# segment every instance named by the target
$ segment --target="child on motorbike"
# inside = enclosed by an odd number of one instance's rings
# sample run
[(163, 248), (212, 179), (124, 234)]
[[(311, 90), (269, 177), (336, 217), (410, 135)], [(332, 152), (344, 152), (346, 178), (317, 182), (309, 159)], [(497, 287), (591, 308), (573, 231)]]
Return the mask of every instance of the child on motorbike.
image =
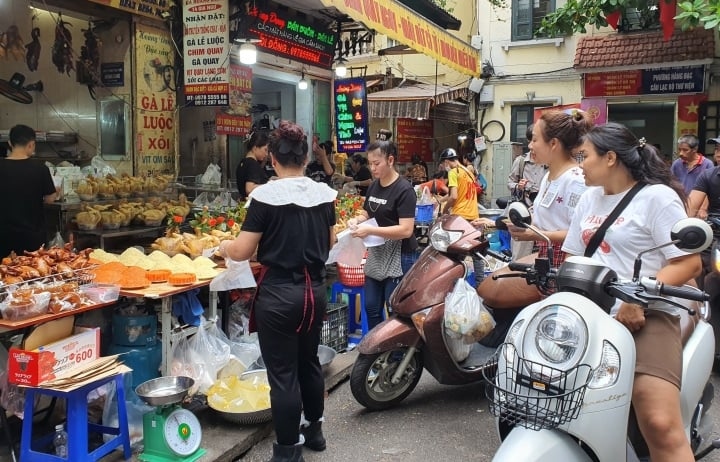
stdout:
[[(641, 250), (667, 242), (669, 231), (677, 221), (687, 217), (682, 186), (674, 180), (668, 167), (658, 155), (656, 149), (642, 138), (638, 140), (624, 125), (609, 123), (592, 129), (585, 135), (579, 150), (586, 183), (589, 188), (579, 200), (562, 248), (568, 255), (583, 255), (591, 237), (629, 190), (638, 182), (645, 185), (612, 223), (592, 257), (615, 270), (620, 279), (631, 279), (633, 272), (634, 260)], [(645, 310), (640, 306), (619, 301), (613, 310), (616, 320), (624, 325), (633, 333), (636, 347), (636, 370), (632, 401), (640, 429), (647, 442), (652, 462), (680, 462), (695, 460), (683, 428), (680, 406), (680, 385), (682, 374), (682, 345), (680, 334), (679, 308)], [(669, 246), (644, 256), (641, 276), (656, 276), (659, 281), (672, 285), (684, 285), (701, 271), (700, 256)]]

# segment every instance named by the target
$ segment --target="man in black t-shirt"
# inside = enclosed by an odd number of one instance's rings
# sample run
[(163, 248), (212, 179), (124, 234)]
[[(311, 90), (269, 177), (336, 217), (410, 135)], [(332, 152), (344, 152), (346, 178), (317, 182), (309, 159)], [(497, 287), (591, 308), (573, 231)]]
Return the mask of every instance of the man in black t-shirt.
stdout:
[(305, 173), (306, 175), (315, 181), (325, 183), (332, 187), (332, 177), (335, 172), (335, 165), (329, 160), (333, 152), (333, 143), (329, 140), (319, 144), (315, 141), (313, 144), (313, 152), (315, 156), (315, 159), (307, 165)]

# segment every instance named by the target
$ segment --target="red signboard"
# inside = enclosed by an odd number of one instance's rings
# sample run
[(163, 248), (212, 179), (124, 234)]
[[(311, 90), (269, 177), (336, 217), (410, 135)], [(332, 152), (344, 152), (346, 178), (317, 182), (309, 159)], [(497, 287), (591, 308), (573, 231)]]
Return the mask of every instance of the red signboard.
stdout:
[(642, 94), (642, 70), (633, 70), (628, 71), (586, 74), (584, 78), (584, 97), (611, 96), (618, 96), (637, 95)]
[(401, 118), (397, 120), (397, 140), (399, 155), (398, 162), (410, 162), (413, 154), (419, 154), (424, 162), (433, 162), (434, 125), (432, 120), (421, 120), (405, 118)]
[(250, 112), (252, 105), (252, 67), (241, 65), (237, 63), (231, 58), (229, 69), (229, 105), (216, 113), (216, 130), (218, 134), (232, 135), (237, 136), (243, 136), (250, 132), (252, 124), (252, 119)]

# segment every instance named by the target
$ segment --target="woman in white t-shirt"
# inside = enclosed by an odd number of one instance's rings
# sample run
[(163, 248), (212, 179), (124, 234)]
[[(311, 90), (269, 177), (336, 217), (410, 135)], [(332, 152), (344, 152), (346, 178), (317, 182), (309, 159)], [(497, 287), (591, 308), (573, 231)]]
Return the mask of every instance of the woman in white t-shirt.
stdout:
[[(679, 220), (687, 217), (682, 186), (674, 180), (668, 167), (658, 155), (654, 147), (642, 139), (638, 140), (624, 125), (610, 123), (594, 128), (585, 135), (580, 151), (586, 183), (590, 187), (580, 199), (562, 249), (570, 255), (583, 255), (590, 238), (628, 191), (638, 182), (646, 184), (637, 194), (608, 229), (592, 257), (615, 270), (621, 279), (631, 279), (634, 261), (640, 251), (668, 242), (671, 227)], [(682, 423), (679, 393), (682, 374), (682, 347), (679, 319), (674, 310), (663, 312), (644, 309), (637, 305), (622, 302), (617, 304), (615, 317), (633, 333), (636, 346), (636, 371), (632, 400), (640, 429), (647, 443), (653, 462), (664, 461), (681, 462), (694, 460)], [(659, 281), (672, 285), (683, 285), (701, 272), (700, 255), (685, 253), (672, 245), (643, 256), (642, 276), (656, 276)]]
[[(575, 109), (564, 111), (546, 111), (534, 125), (529, 148), (535, 155), (537, 163), (548, 165), (548, 171), (542, 179), (537, 195), (533, 203), (533, 224), (547, 235), (554, 244), (553, 266), (558, 267), (564, 260), (564, 256), (559, 247), (565, 238), (576, 204), (586, 188), (582, 170), (578, 165), (574, 151), (579, 145), (582, 137), (592, 126), (592, 120), (582, 111)], [(514, 240), (521, 241), (537, 241), (539, 237), (532, 231), (509, 225), (509, 230)], [(537, 242), (541, 257), (547, 255), (547, 246), (544, 240)]]

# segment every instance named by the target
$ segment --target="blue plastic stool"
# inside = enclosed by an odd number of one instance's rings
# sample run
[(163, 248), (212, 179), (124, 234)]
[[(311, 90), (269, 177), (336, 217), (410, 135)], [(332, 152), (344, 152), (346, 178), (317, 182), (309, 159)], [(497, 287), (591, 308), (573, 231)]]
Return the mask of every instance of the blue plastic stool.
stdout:
[[(365, 312), (365, 296), (363, 286), (357, 287), (346, 286), (338, 281), (332, 284), (331, 297), (331, 302), (336, 302), (345, 303), (344, 298), (347, 297), (348, 311), (348, 325), (347, 329), (348, 335), (348, 343), (357, 344), (368, 331), (368, 325), (367, 316)], [(360, 319), (357, 318), (357, 298), (358, 294), (360, 298)]]
[[(54, 462), (66, 460), (74, 462), (97, 461), (118, 447), (123, 446), (125, 460), (130, 459), (131, 451), (126, 408), (123, 374), (120, 373), (100, 379), (70, 391), (62, 391), (33, 387), (25, 387), (25, 395), (24, 414), (20, 453), (20, 460), (36, 462)], [(54, 434), (46, 435), (33, 441), (33, 420), (34, 406), (36, 395), (45, 395), (65, 399), (67, 407), (66, 431), (68, 435), (68, 458), (62, 458), (55, 455), (33, 450), (32, 446), (44, 448), (51, 447)], [(93, 390), (113, 381), (115, 381), (118, 405), (118, 428), (99, 425), (88, 422), (87, 394)], [(116, 435), (112, 439), (93, 451), (88, 453), (89, 432)]]

